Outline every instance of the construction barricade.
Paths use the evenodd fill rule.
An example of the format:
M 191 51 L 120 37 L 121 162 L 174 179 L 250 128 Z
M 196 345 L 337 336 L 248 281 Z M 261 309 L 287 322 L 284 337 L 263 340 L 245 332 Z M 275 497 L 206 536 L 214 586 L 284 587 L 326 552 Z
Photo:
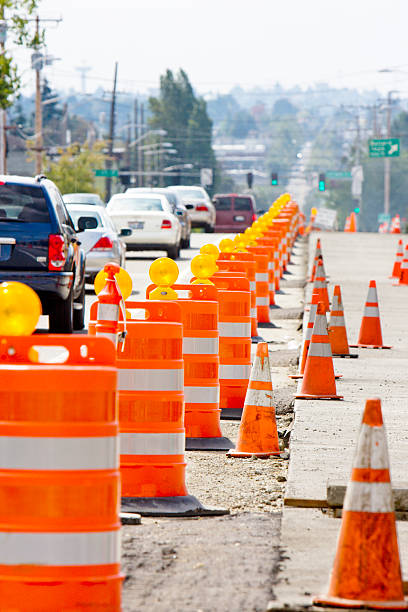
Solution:
M 221 418 L 232 419 L 241 419 L 251 368 L 251 338 L 250 299 L 249 282 L 247 278 L 233 276 L 228 273 L 218 273 L 211 278 L 218 290 L 219 310 L 220 375 L 220 396 Z
M 179 295 L 176 302 L 181 307 L 183 330 L 184 386 L 186 445 L 186 450 L 228 450 L 231 441 L 221 435 L 220 423 L 219 340 L 218 323 L 219 309 L 217 288 L 212 285 L 177 284 L 171 286 Z M 147 298 L 156 285 L 150 285 L 146 291 Z M 188 297 L 179 297 L 182 292 L 186 293 Z
M 275 265 L 274 256 L 275 258 L 274 250 L 267 245 L 260 245 L 256 246 L 248 246 L 247 249 L 251 254 L 267 257 L 267 268 L 268 290 L 268 306 L 275 306 Z M 262 259 L 258 264 L 259 269 L 256 274 L 256 281 L 263 280 L 266 278 L 261 279 L 259 278 L 262 272 L 266 272 L 260 268 L 265 268 L 265 263 Z M 269 309 L 268 311 L 268 321 L 269 319 Z M 258 295 L 258 286 L 257 288 L 257 297 Z
M 2 610 L 54 612 L 59 610 L 121 611 L 120 535 L 119 508 L 120 499 L 118 418 L 116 397 L 117 375 L 114 346 L 110 340 L 99 337 L 44 335 L 23 337 L 2 337 L 0 344 L 1 415 L 0 423 L 0 606 Z

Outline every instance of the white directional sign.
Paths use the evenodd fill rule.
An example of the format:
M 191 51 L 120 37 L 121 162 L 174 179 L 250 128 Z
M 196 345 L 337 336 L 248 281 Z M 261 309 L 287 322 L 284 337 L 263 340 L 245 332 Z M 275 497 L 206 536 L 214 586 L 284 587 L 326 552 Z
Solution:
M 328 230 L 334 230 L 336 226 L 337 216 L 337 211 L 332 209 L 322 208 L 317 209 L 317 214 L 313 223 L 313 226 Z

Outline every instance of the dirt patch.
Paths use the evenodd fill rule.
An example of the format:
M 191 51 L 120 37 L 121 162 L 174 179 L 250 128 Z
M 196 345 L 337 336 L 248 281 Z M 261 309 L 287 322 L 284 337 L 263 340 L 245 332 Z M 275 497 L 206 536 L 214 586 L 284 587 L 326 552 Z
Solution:
M 274 576 L 279 559 L 278 541 L 280 526 L 280 514 L 257 514 L 243 513 L 238 516 L 206 519 L 161 520 L 143 519 L 143 525 L 123 528 L 123 570 L 126 576 L 123 601 L 123 612 L 216 612 L 264 612 L 273 595 Z

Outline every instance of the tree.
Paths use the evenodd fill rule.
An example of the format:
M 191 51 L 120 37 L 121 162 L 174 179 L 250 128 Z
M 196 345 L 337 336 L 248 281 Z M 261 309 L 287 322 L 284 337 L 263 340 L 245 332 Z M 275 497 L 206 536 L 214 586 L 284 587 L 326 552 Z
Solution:
M 292 116 L 297 114 L 298 108 L 293 105 L 287 98 L 281 98 L 276 101 L 273 107 L 272 114 L 279 116 Z
M 256 123 L 252 115 L 245 109 L 241 109 L 228 117 L 226 121 L 226 129 L 225 127 L 226 134 L 234 138 L 244 139 L 248 136 L 250 132 L 256 131 L 257 127 Z
M 47 176 L 50 180 L 54 181 L 62 193 L 81 192 L 98 192 L 95 183 L 94 169 L 104 167 L 104 157 L 102 150 L 104 146 L 104 142 L 98 142 L 91 148 L 87 145 L 80 147 L 76 144 L 71 145 L 64 152 L 60 150 L 60 156 L 58 160 L 54 162 L 47 160 L 44 166 L 48 161 Z
M 149 107 L 151 115 L 149 122 L 149 126 L 154 129 L 163 129 L 167 131 L 166 140 L 172 142 L 178 153 L 177 161 L 181 164 L 192 163 L 199 167 L 207 167 L 215 169 L 215 159 L 212 147 L 212 122 L 208 115 L 206 103 L 202 98 L 196 97 L 187 75 L 182 69 L 175 76 L 171 70 L 167 70 L 165 75 L 160 77 L 160 93 L 157 98 L 153 97 L 149 98 Z M 197 182 L 197 177 L 195 176 L 190 182 Z
M 38 6 L 40 0 L 0 0 L 0 20 L 6 20 L 8 30 L 14 37 L 13 42 L 18 46 L 24 45 L 31 48 L 38 48 L 43 39 L 42 34 L 37 35 L 30 32 L 28 20 Z M 0 109 L 7 109 L 12 103 L 13 97 L 18 91 L 20 87 L 20 82 L 15 61 L 5 51 L 0 54 Z
M 53 120 L 60 121 L 63 115 L 63 111 L 58 105 L 58 96 L 57 92 L 52 90 L 47 79 L 44 78 L 41 90 L 42 108 L 42 116 L 44 127 L 48 124 Z

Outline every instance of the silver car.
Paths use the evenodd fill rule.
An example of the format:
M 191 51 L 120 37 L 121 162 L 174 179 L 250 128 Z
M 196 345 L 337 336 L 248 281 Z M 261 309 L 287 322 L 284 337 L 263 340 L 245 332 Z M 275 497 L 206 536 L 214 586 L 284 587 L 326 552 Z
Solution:
M 92 205 L 105 206 L 105 204 L 99 195 L 95 193 L 89 193 L 83 192 L 85 193 L 71 193 L 63 194 L 63 199 L 65 204 L 81 204 L 85 205 L 87 204 Z
M 191 219 L 191 223 L 193 227 L 202 227 L 207 232 L 214 232 L 216 215 L 216 210 L 207 193 L 204 188 L 197 186 L 171 186 L 166 189 L 177 194 L 186 208 Z
M 93 205 L 73 204 L 67 204 L 66 206 L 76 229 L 78 227 L 81 217 L 86 217 L 90 228 L 82 231 L 77 231 L 77 235 L 86 256 L 85 273 L 87 282 L 92 282 L 99 271 L 103 268 L 106 263 L 112 261 L 124 267 L 126 260 L 126 245 L 120 238 L 114 225 L 105 208 L 100 206 Z

